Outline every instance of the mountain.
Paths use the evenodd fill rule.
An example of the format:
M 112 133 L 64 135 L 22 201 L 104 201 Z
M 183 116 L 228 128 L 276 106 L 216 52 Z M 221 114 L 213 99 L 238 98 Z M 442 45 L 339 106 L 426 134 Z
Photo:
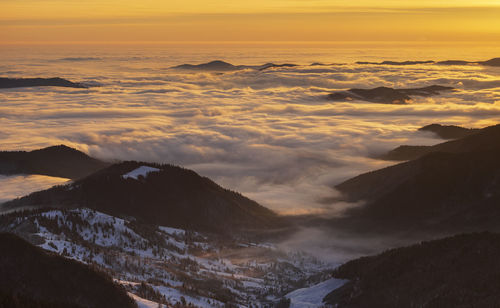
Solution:
M 478 133 L 431 147 L 434 151 L 414 160 L 357 176 L 336 186 L 341 193 L 343 201 L 356 202 L 364 202 L 364 205 L 350 210 L 345 217 L 337 220 L 338 225 L 385 231 L 392 230 L 413 230 L 472 231 L 495 230 L 499 228 L 498 223 L 500 216 L 500 163 L 500 124 L 482 129 Z
M 86 176 L 109 165 L 109 164 L 91 157 L 75 149 L 62 145 L 58 145 L 28 152 L 24 151 L 6 151 L 0 152 L 0 174 L 6 175 L 19 174 L 36 174 L 75 179 Z
M 495 58 L 485 61 L 475 61 L 455 60 L 433 61 L 432 60 L 422 61 L 393 61 L 373 62 L 359 61 L 355 64 L 370 65 L 396 65 L 394 66 L 425 64 L 448 65 L 464 65 L 477 64 L 487 66 L 500 66 L 500 58 Z
M 472 62 L 461 60 L 444 60 L 446 61 L 442 61 L 436 62 L 436 64 L 441 65 L 466 65 L 475 63 L 476 62 Z
M 483 61 L 474 61 L 454 60 L 449 60 L 436 62 L 436 64 L 441 65 L 462 65 L 477 64 L 485 66 L 500 66 L 500 58 L 494 58 L 489 60 Z
M 299 65 L 295 64 L 285 63 L 283 64 L 267 63 L 259 67 L 260 72 L 261 71 L 271 68 L 291 67 L 295 67 Z
M 219 60 L 211 61 L 211 62 L 194 65 L 192 64 L 184 64 L 173 67 L 173 69 L 195 70 L 206 71 L 232 71 L 244 69 L 254 69 L 262 71 L 270 68 L 289 67 L 294 67 L 298 65 L 294 64 L 287 64 L 289 63 L 281 64 L 267 63 L 263 65 L 257 65 L 253 66 L 245 65 L 235 65 Z
M 436 124 L 434 124 L 420 128 L 419 130 L 433 131 L 439 135 L 449 137 L 462 135 L 465 137 L 431 146 L 410 146 L 406 145 L 400 146 L 384 155 L 379 158 L 386 160 L 410 160 L 418 158 L 426 154 L 437 152 L 457 153 L 475 151 L 479 151 L 496 150 L 500 149 L 500 145 L 498 141 L 500 140 L 500 125 L 493 126 L 481 129 L 468 129 L 451 126 L 440 126 Z
M 196 70 L 218 71 L 231 71 L 240 69 L 240 67 L 231 64 L 223 61 L 217 60 L 210 62 L 196 65 L 190 64 L 184 64 L 173 67 L 175 69 Z
M 0 307 L 37 307 L 49 308 L 68 307 L 72 308 L 97 307 L 137 307 L 133 300 L 129 297 L 124 289 L 113 282 L 110 277 L 83 264 L 45 251 L 12 234 L 0 233 Z
M 13 209 L 26 206 L 71 208 L 78 207 L 88 207 L 111 215 L 125 217 L 134 217 L 143 222 L 172 227 L 224 233 L 228 231 L 260 231 L 283 227 L 283 220 L 272 211 L 241 195 L 223 188 L 207 178 L 200 176 L 193 171 L 170 165 L 162 165 L 133 162 L 124 162 L 106 168 L 66 186 L 57 186 L 44 191 L 34 193 L 25 197 L 4 203 L 3 209 Z
M 63 87 L 82 88 L 86 88 L 86 86 L 79 83 L 75 83 L 68 80 L 57 77 L 55 78 L 10 78 L 0 77 L 0 88 L 7 88 L 28 87 L 51 86 Z
M 413 307 L 438 307 L 443 308 L 450 307 L 500 307 L 500 265 L 498 261 L 500 257 L 500 234 L 484 233 L 471 233 L 422 243 L 407 247 L 390 250 L 376 256 L 365 257 L 351 261 L 337 268 L 332 275 L 337 278 L 350 280 L 341 287 L 336 289 L 324 298 L 324 302 L 336 307 L 382 307 L 386 308 Z
M 361 100 L 378 103 L 395 104 L 404 104 L 411 100 L 411 96 L 433 96 L 438 95 L 443 91 L 449 91 L 455 88 L 436 85 L 426 87 L 420 88 L 397 89 L 386 87 L 379 87 L 371 89 L 352 89 L 345 91 L 332 93 L 327 96 L 327 99 L 334 101 Z
M 380 65 L 408 65 L 427 64 L 434 64 L 435 62 L 436 61 L 429 60 L 427 61 L 393 61 L 373 62 L 367 62 L 359 61 L 355 63 L 357 64 L 361 64 Z
M 409 160 L 416 159 L 424 155 L 432 152 L 432 146 L 420 146 L 406 145 L 402 145 L 376 158 L 384 160 L 397 161 L 404 161 Z
M 438 136 L 443 139 L 456 139 L 464 137 L 472 134 L 478 131 L 478 129 L 464 128 L 459 126 L 451 125 L 430 124 L 430 125 L 425 126 L 418 129 L 420 131 L 429 131 L 434 133 Z
M 169 307 L 250 307 L 275 307 L 272 303 L 288 292 L 314 285 L 329 278 L 335 264 L 323 262 L 303 251 L 299 253 L 271 242 L 266 238 L 262 241 L 240 237 L 225 237 L 213 234 L 142 223 L 134 219 L 123 219 L 85 208 L 72 209 L 40 209 L 4 214 L 0 216 L 0 230 L 17 234 L 35 243 L 41 248 L 93 266 L 109 274 L 130 293 L 153 302 L 149 307 L 158 307 L 159 301 Z M 139 298 L 139 307 L 144 301 Z
M 500 58 L 495 58 L 485 61 L 479 62 L 479 64 L 489 66 L 500 66 Z

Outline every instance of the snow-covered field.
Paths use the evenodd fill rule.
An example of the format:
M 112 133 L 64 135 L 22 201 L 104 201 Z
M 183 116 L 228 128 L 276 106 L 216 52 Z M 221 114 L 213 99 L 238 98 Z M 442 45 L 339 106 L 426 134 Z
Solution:
M 254 243 L 241 240 L 229 240 L 187 230 L 140 224 L 88 209 L 50 210 L 22 215 L 10 215 L 3 219 L 0 230 L 14 232 L 23 236 L 45 249 L 79 261 L 95 265 L 107 272 L 118 282 L 126 287 L 141 307 L 158 307 L 159 303 L 173 305 L 177 303 L 202 307 L 224 307 L 227 303 L 242 307 L 271 305 L 285 296 L 291 299 L 292 307 L 320 307 L 323 296 L 341 285 L 341 281 L 329 279 L 329 273 L 336 265 L 322 262 L 303 252 L 283 252 L 270 243 Z

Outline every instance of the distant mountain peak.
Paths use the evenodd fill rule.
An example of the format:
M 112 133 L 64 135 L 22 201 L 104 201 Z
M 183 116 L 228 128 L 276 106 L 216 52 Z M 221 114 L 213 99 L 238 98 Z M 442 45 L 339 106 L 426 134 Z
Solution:
M 134 217 L 144 222 L 173 227 L 214 232 L 240 231 L 244 230 L 258 232 L 284 226 L 284 222 L 278 215 L 254 201 L 247 198 L 238 193 L 223 188 L 209 179 L 201 176 L 191 170 L 171 165 L 126 161 L 100 170 L 69 185 L 55 187 L 4 203 L 4 209 L 16 209 L 24 206 L 70 208 L 88 207 L 112 215 L 124 217 Z
M 0 152 L 0 174 L 10 175 L 17 174 L 36 174 L 59 177 L 74 179 L 80 178 L 90 174 L 109 165 L 108 163 L 99 160 L 91 157 L 84 153 L 76 149 L 61 144 L 27 152 L 25 151 L 6 151 Z
M 412 96 L 433 96 L 438 95 L 443 91 L 449 91 L 455 88 L 438 85 L 432 85 L 427 87 L 417 88 L 407 88 L 397 89 L 384 86 L 368 89 L 361 89 L 355 88 L 345 91 L 335 92 L 328 95 L 327 99 L 334 101 L 342 101 L 361 100 L 378 103 L 395 104 L 404 104 L 410 101 Z

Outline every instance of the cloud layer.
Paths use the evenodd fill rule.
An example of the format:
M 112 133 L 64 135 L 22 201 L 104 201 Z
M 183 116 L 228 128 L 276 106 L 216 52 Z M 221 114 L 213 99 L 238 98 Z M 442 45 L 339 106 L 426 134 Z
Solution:
M 42 88 L 0 90 L 0 109 L 2 150 L 31 149 L 62 143 L 75 147 L 101 159 L 142 160 L 177 164 L 193 169 L 227 187 L 238 191 L 281 213 L 341 213 L 344 208 L 357 205 L 324 203 L 338 193 L 331 187 L 350 177 L 391 163 L 368 158 L 402 144 L 433 144 L 441 141 L 429 134 L 415 132 L 418 127 L 432 123 L 455 124 L 471 127 L 480 127 L 500 122 L 500 71 L 496 68 L 416 65 L 409 67 L 394 67 L 352 64 L 269 69 L 265 71 L 248 70 L 220 73 L 170 70 L 171 65 L 217 59 L 211 53 L 201 54 L 194 50 L 182 55 L 130 50 L 120 53 L 101 50 L 94 53 L 60 53 L 25 56 L 10 55 L 0 65 L 0 71 L 10 71 L 9 77 L 61 76 L 73 81 L 99 85 L 88 89 Z M 411 104 L 393 106 L 354 101 L 333 103 L 324 99 L 325 94 L 340 90 L 381 86 L 402 87 L 421 87 L 434 84 L 456 87 L 457 91 L 430 98 L 416 98 Z M 282 61 L 301 63 L 301 58 L 287 58 L 285 49 L 255 56 L 232 54 L 234 64 L 259 64 Z M 326 63 L 339 62 L 320 54 L 318 60 Z

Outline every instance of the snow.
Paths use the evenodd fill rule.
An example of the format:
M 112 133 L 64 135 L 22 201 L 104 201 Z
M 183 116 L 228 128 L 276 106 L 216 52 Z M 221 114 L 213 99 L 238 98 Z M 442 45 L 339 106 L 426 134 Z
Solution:
M 322 301 L 325 296 L 334 290 L 344 285 L 348 281 L 346 280 L 332 278 L 325 281 L 307 288 L 298 289 L 284 296 L 291 300 L 291 304 L 290 308 L 298 308 L 302 307 L 307 308 L 320 307 L 323 305 Z
M 169 227 L 159 226 L 152 235 L 135 233 L 134 225 L 125 219 L 111 216 L 91 209 L 81 208 L 69 210 L 49 210 L 18 217 L 8 226 L 13 230 L 32 223 L 37 229 L 33 234 L 45 240 L 39 247 L 84 263 L 96 265 L 110 271 L 114 279 L 126 287 L 129 292 L 137 291 L 137 284 L 144 282 L 165 296 L 170 306 L 180 301 L 183 296 L 186 301 L 200 307 L 223 307 L 224 303 L 217 301 L 216 296 L 210 292 L 192 293 L 189 289 L 190 285 L 198 286 L 199 282 L 208 279 L 215 281 L 219 284 L 221 292 L 228 292 L 234 296 L 234 304 L 243 306 L 251 302 L 258 306 L 263 299 L 266 303 L 277 300 L 276 296 L 271 297 L 273 290 L 292 290 L 297 287 L 295 283 L 331 270 L 333 265 L 322 262 L 302 252 L 282 252 L 270 244 L 234 241 L 225 243 L 200 233 Z M 290 293 L 295 307 L 316 307 L 327 293 L 334 289 L 335 285 L 326 285 L 324 292 L 317 291 L 320 285 Z M 157 307 L 158 304 L 139 297 L 135 299 L 140 307 Z M 162 244 L 158 244 L 158 237 L 163 239 Z M 318 296 L 316 303 L 310 298 Z
M 174 228 L 162 226 L 157 227 L 162 231 L 168 234 L 173 235 L 182 235 L 182 237 L 185 233 L 185 231 L 181 229 Z
M 161 171 L 160 169 L 147 166 L 142 166 L 124 175 L 123 176 L 124 180 L 125 179 L 131 178 L 137 180 L 140 176 L 145 177 L 150 173 L 153 172 L 157 172 Z
M 138 308 L 158 308 L 158 303 L 142 298 L 134 294 L 129 292 L 128 295 L 133 298 L 136 302 L 138 306 Z M 161 307 L 165 307 L 167 306 L 161 305 Z

